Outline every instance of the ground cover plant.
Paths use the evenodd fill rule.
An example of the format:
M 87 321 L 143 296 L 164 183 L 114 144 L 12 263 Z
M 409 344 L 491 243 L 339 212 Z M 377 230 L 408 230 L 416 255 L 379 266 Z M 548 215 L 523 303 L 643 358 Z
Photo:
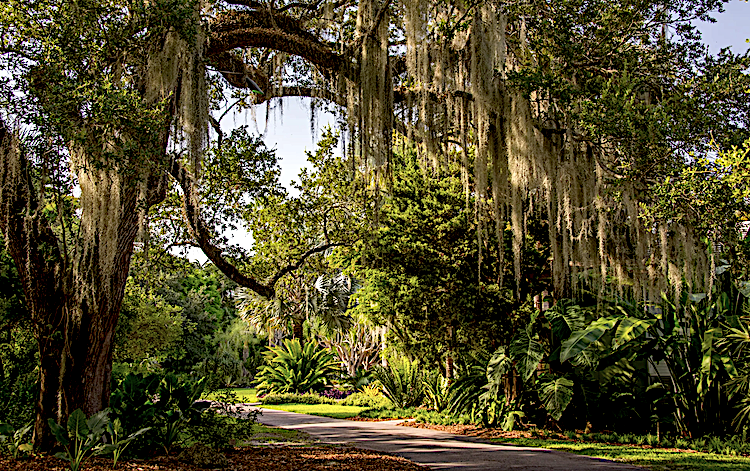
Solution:
M 578 441 L 532 438 L 502 438 L 491 440 L 498 443 L 506 443 L 521 446 L 541 447 L 632 464 L 659 471 L 666 471 L 687 470 L 696 471 L 700 470 L 721 471 L 734 469 L 741 470 L 750 469 L 750 457 L 693 451 L 689 449 L 655 448 L 648 446 L 633 446 L 609 444 L 594 440 L 588 441 Z
M 355 406 L 345 406 L 337 404 L 279 404 L 277 405 L 263 405 L 261 409 L 272 409 L 298 413 L 322 416 L 342 419 L 356 417 L 360 416 L 364 411 L 368 411 L 367 408 Z

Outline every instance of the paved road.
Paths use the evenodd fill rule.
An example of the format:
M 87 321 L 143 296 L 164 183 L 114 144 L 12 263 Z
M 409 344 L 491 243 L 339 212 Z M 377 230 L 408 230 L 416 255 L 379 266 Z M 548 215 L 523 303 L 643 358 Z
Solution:
M 264 409 L 258 419 L 265 425 L 303 431 L 325 443 L 344 444 L 397 455 L 436 470 L 479 471 L 511 470 L 530 471 L 572 470 L 579 471 L 609 470 L 628 471 L 645 471 L 641 468 L 610 461 L 537 448 L 496 445 L 484 443 L 472 438 L 426 429 L 397 426 L 398 421 L 376 422 L 363 422 L 335 419 L 268 409 Z

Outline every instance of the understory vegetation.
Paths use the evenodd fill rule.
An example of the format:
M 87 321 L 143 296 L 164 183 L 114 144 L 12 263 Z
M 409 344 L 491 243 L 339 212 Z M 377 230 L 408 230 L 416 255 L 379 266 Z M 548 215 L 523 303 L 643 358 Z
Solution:
M 52 452 L 76 471 L 101 454 L 117 460 L 189 453 L 207 446 L 211 456 L 254 439 L 259 426 L 254 415 L 241 416 L 235 403 L 259 403 L 261 407 L 355 419 L 413 419 L 418 424 L 525 433 L 518 443 L 543 443 L 580 452 L 588 443 L 609 444 L 584 452 L 604 457 L 616 444 L 748 456 L 750 449 L 750 52 L 709 52 L 698 29 L 729 0 L 525 1 L 354 0 L 350 1 L 7 0 L 0 7 L 0 453 L 18 460 Z M 292 97 L 309 105 L 315 145 L 294 183 L 281 182 L 282 157 L 265 143 L 256 109 L 265 105 L 267 121 Z M 334 112 L 336 126 L 315 127 L 317 111 Z

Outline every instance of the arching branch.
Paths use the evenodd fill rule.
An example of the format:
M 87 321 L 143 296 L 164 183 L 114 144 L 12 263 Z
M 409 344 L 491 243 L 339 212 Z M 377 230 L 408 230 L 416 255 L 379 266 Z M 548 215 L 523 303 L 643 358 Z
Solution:
M 265 297 L 270 298 L 274 296 L 273 287 L 264 285 L 253 278 L 242 273 L 235 266 L 225 259 L 220 248 L 212 243 L 210 234 L 199 214 L 199 205 L 197 199 L 195 180 L 192 174 L 183 167 L 178 160 L 174 159 L 170 167 L 170 173 L 180 186 L 183 192 L 183 205 L 184 215 L 191 235 L 211 262 L 233 281 L 242 286 L 248 288 Z
M 210 233 L 200 216 L 195 177 L 175 158 L 170 167 L 170 174 L 180 186 L 183 192 L 183 210 L 190 234 L 209 260 L 230 279 L 236 283 L 255 292 L 260 295 L 269 299 L 275 297 L 275 285 L 282 277 L 300 268 L 310 256 L 326 251 L 331 248 L 344 245 L 343 243 L 328 242 L 307 250 L 296 262 L 287 265 L 281 269 L 264 284 L 252 277 L 245 275 L 222 255 L 222 250 L 212 243 Z
M 265 47 L 304 58 L 327 74 L 344 72 L 353 79 L 355 70 L 349 59 L 335 52 L 335 46 L 324 42 L 300 26 L 297 20 L 283 13 L 270 14 L 267 10 L 232 10 L 221 13 L 209 23 L 210 39 L 206 53 L 210 57 L 238 48 L 251 47 Z

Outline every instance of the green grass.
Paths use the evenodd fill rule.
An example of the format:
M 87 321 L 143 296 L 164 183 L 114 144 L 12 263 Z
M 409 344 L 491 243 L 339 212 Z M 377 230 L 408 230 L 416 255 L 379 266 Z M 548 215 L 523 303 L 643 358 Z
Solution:
M 259 402 L 256 393 L 257 392 L 255 388 L 229 388 L 235 394 L 236 394 L 240 403 L 244 403 Z M 215 394 L 209 394 L 205 396 L 205 399 L 211 400 L 215 400 Z
M 685 452 L 663 449 L 646 449 L 635 446 L 602 444 L 598 443 L 579 443 L 561 440 L 550 440 L 530 438 L 520 438 L 516 439 L 493 439 L 492 442 L 533 447 L 540 447 L 617 461 L 645 467 L 658 471 L 719 471 L 740 470 L 750 471 L 750 458 L 703 453 Z
M 264 443 L 308 443 L 312 441 L 309 435 L 304 432 L 279 428 L 269 427 L 259 424 L 253 424 L 250 431 L 251 435 L 247 442 Z
M 262 408 L 267 409 L 281 410 L 291 412 L 308 414 L 342 419 L 347 418 L 354 417 L 367 408 L 363 407 L 321 404 L 282 404 L 280 405 L 263 405 Z

